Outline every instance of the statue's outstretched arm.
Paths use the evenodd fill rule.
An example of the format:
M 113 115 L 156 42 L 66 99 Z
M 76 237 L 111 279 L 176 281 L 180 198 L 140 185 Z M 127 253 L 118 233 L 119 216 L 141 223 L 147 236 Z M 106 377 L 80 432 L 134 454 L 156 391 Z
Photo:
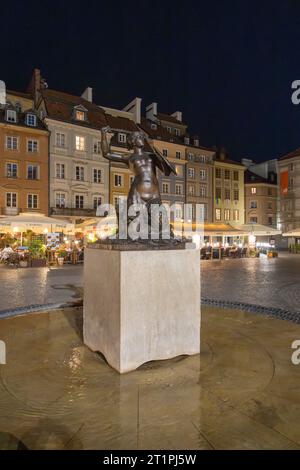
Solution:
M 127 164 L 129 163 L 129 157 L 121 154 L 110 152 L 110 146 L 108 142 L 107 135 L 108 132 L 111 132 L 111 129 L 107 126 L 101 129 L 101 148 L 103 157 L 111 161 L 124 163 Z

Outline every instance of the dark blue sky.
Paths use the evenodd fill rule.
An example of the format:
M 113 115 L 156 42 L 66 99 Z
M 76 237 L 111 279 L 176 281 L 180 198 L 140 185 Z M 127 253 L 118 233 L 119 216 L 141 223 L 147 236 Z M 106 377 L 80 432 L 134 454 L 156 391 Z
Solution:
M 121 108 L 135 96 L 142 96 L 144 105 L 157 100 L 161 112 L 183 111 L 184 120 L 188 121 L 192 133 L 197 133 L 202 144 L 224 146 L 232 158 L 251 157 L 260 161 L 279 156 L 300 146 L 300 106 L 294 106 L 291 101 L 291 82 L 300 78 L 300 0 L 263 0 L 179 1 L 157 0 L 123 1 L 99 0 L 95 2 L 48 2 L 14 1 L 1 6 L 1 55 L 0 78 L 6 81 L 9 88 L 24 89 L 35 66 L 40 68 L 50 87 L 80 94 L 87 85 L 93 86 L 95 100 L 100 104 Z

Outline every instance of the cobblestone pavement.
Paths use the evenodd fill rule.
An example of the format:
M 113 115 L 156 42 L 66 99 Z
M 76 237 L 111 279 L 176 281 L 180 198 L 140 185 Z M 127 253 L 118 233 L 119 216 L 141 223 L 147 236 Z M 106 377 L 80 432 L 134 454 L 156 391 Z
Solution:
M 280 253 L 280 257 L 276 259 L 237 259 L 220 261 L 205 261 L 201 262 L 202 274 L 202 298 L 235 302 L 240 302 L 262 306 L 286 309 L 292 311 L 300 311 L 300 256 Z M 10 268 L 0 265 L 0 311 L 35 304 L 66 302 L 82 297 L 83 273 L 82 266 L 65 266 L 61 268 L 34 268 L 20 269 Z
M 300 397 L 299 392 L 300 366 L 291 364 L 292 342 L 300 337 L 300 326 L 292 323 L 233 310 L 204 307 L 202 311 L 201 355 L 180 356 L 171 360 L 150 362 L 133 372 L 121 376 L 106 364 L 102 356 L 89 350 L 82 342 L 82 312 L 80 308 L 26 315 L 0 320 L 1 337 L 7 345 L 7 365 L 0 365 L 0 449 L 176 449 L 300 449 Z

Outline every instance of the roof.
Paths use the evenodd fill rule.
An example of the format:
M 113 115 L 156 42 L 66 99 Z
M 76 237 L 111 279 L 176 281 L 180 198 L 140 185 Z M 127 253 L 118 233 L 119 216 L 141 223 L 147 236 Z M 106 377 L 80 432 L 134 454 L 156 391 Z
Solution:
M 12 95 L 17 96 L 31 100 L 33 100 L 33 96 L 29 93 L 22 92 L 18 91 L 10 90 L 6 90 L 6 93 Z
M 287 159 L 293 158 L 299 156 L 300 156 L 300 147 L 295 150 L 280 158 L 278 159 L 281 161 Z
M 18 112 L 18 110 L 12 105 L 11 105 L 1 108 L 0 109 L 0 121 L 1 123 L 5 123 L 5 125 L 10 125 L 28 128 L 28 129 L 32 130 L 36 129 L 43 130 L 47 130 L 46 126 L 44 124 L 39 118 L 35 111 L 31 109 L 26 110 L 23 112 Z M 5 116 L 5 112 L 7 108 L 15 110 L 17 114 L 17 122 L 10 122 L 6 121 Z M 26 117 L 27 113 L 31 113 L 30 112 L 35 114 L 36 116 L 36 121 L 37 125 L 33 126 L 27 125 L 26 121 Z
M 165 114 L 167 113 L 162 113 L 158 112 L 157 114 L 157 118 L 161 121 L 169 122 L 172 123 L 183 126 L 187 126 L 186 125 L 184 122 L 180 121 L 173 116 L 171 115 Z
M 269 178 L 265 178 L 261 176 L 254 173 L 247 169 L 244 175 L 245 175 L 245 181 L 244 179 L 245 184 L 257 183 L 268 184 L 277 185 L 277 182 L 275 181 L 271 181 L 271 179 Z
M 219 163 L 229 164 L 233 164 L 241 167 L 246 168 L 241 162 L 237 162 L 237 161 L 226 158 L 223 160 L 221 159 L 217 156 L 216 155 L 215 161 Z
M 100 129 L 108 124 L 107 122 L 104 110 L 92 103 L 81 97 L 49 89 L 41 90 L 41 96 L 44 101 L 48 117 L 58 120 L 72 123 L 84 127 L 90 127 Z M 75 119 L 73 113 L 74 107 L 81 105 L 87 109 L 87 121 L 79 121 Z
M 181 145 L 185 145 L 183 143 L 182 137 L 171 134 L 170 133 L 167 129 L 157 123 L 153 121 L 147 120 L 146 118 L 142 118 L 140 127 L 148 134 L 150 138 L 155 139 L 157 139 L 177 144 Z M 151 127 L 151 124 L 155 124 L 156 128 L 155 129 Z

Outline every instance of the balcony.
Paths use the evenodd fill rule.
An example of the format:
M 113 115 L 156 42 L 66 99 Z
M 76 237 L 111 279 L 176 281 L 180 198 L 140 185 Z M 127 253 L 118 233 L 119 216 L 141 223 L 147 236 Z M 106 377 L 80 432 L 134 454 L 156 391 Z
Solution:
M 51 210 L 51 215 L 56 216 L 64 216 L 68 217 L 68 216 L 89 217 L 95 217 L 96 215 L 96 209 L 89 208 L 81 209 L 77 208 L 59 207 L 52 207 Z

